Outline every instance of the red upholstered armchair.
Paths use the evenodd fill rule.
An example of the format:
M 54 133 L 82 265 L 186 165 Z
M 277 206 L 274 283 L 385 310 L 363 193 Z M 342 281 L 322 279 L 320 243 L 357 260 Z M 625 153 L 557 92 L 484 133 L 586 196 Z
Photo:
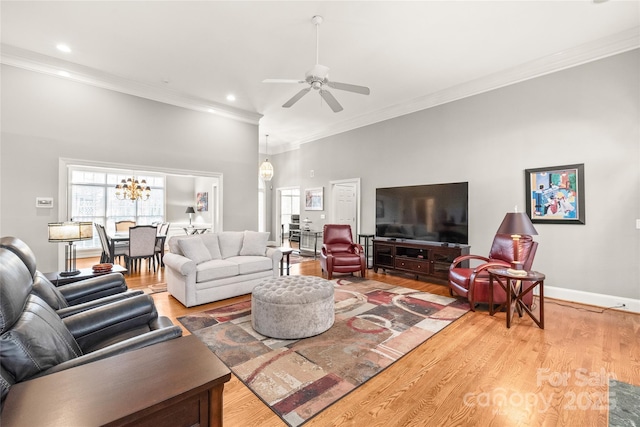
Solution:
M 321 267 L 323 272 L 327 272 L 329 281 L 331 280 L 334 272 L 341 273 L 351 273 L 360 271 L 362 277 L 365 277 L 366 271 L 366 263 L 362 246 L 353 242 L 350 225 L 342 224 L 325 224 L 323 232 L 323 244 L 321 252 Z
M 514 244 L 510 235 L 496 234 L 488 257 L 476 255 L 464 255 L 456 258 L 451 265 L 449 271 L 449 285 L 451 294 L 468 298 L 472 312 L 477 303 L 489 303 L 489 275 L 487 269 L 494 267 L 511 267 L 511 263 L 514 259 Z M 538 244 L 531 236 L 524 236 L 520 237 L 518 245 L 519 260 L 523 265 L 523 270 L 531 270 Z M 503 289 L 494 282 L 494 293 L 493 300 L 494 304 L 500 304 L 506 302 L 506 295 Z M 463 268 L 459 265 L 465 260 L 481 262 L 477 267 Z M 533 295 L 529 292 L 523 299 L 526 305 L 531 307 Z M 522 282 L 522 289 L 524 290 L 531 286 L 532 282 Z

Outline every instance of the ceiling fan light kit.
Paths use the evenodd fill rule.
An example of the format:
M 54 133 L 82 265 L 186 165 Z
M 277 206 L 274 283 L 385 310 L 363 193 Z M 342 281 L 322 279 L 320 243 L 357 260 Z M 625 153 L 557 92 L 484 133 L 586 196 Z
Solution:
M 328 79 L 329 67 L 319 64 L 319 25 L 324 21 L 322 16 L 317 15 L 312 17 L 312 22 L 316 27 L 316 63 L 314 67 L 305 73 L 305 80 L 279 79 L 266 79 L 262 82 L 269 83 L 285 83 L 308 84 L 309 86 L 301 90 L 297 93 L 282 106 L 287 109 L 292 106 L 297 102 L 312 89 L 317 90 L 321 97 L 334 112 L 338 112 L 344 109 L 331 92 L 326 89 L 327 87 L 364 95 L 369 95 L 371 90 L 367 87 L 344 83 L 333 82 Z

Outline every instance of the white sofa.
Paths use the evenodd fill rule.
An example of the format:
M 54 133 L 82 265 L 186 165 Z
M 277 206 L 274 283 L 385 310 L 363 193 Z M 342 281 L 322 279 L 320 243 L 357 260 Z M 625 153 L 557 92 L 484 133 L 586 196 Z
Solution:
M 279 263 L 282 258 L 282 252 L 277 248 L 267 247 L 268 233 L 251 231 L 237 232 L 223 232 L 171 237 L 168 243 L 169 251 L 163 256 L 168 292 L 184 305 L 188 307 L 250 293 L 256 285 L 266 278 L 278 277 L 279 273 Z

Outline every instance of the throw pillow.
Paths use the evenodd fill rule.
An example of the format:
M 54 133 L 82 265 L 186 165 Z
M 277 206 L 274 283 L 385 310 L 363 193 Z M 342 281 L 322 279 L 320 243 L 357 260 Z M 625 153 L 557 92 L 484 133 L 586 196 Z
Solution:
M 267 243 L 270 233 L 266 232 L 244 231 L 244 236 L 242 249 L 240 251 L 240 256 L 264 256 L 266 252 Z
M 244 232 L 238 232 L 228 231 L 218 233 L 218 237 L 222 258 L 226 259 L 233 256 L 238 256 L 242 247 Z
M 195 237 L 191 238 L 186 238 L 179 240 L 179 246 L 185 257 L 189 258 L 197 264 L 207 261 L 211 260 L 211 255 L 204 243 L 200 237 Z
M 218 237 L 216 233 L 206 233 L 201 235 L 201 238 L 208 250 L 211 256 L 212 260 L 218 259 L 222 259 L 222 257 L 219 245 Z

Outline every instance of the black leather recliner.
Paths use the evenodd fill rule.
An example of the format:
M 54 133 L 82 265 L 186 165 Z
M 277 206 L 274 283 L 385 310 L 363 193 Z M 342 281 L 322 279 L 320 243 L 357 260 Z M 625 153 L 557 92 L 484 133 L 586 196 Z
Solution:
M 62 317 L 78 313 L 97 306 L 143 294 L 143 291 L 132 291 L 128 289 L 123 275 L 119 273 L 112 273 L 88 279 L 57 287 L 52 284 L 42 273 L 37 270 L 35 255 L 28 245 L 18 238 L 8 236 L 0 238 L 0 247 L 7 249 L 16 254 L 23 262 L 31 274 L 33 281 L 33 292 L 39 296 Z
M 13 384 L 88 363 L 178 337 L 182 335 L 181 328 L 172 324 L 170 319 L 158 315 L 152 299 L 149 295 L 139 295 L 97 307 L 62 319 L 40 296 L 33 292 L 33 276 L 21 259 L 13 252 L 6 248 L 0 248 L 0 379 L 1 397 L 3 402 Z

